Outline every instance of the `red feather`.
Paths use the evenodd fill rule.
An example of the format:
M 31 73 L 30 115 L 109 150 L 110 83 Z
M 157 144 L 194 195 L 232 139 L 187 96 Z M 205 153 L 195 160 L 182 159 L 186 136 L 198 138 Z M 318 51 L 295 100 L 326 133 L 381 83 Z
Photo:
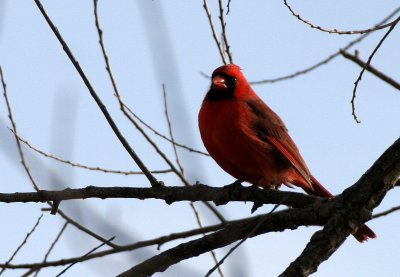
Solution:
M 199 126 L 202 139 L 205 146 L 212 157 L 224 170 L 236 178 L 265 188 L 278 187 L 283 184 L 290 186 L 292 184 L 300 187 L 309 194 L 322 197 L 333 198 L 332 194 L 319 183 L 311 174 L 299 151 L 279 116 L 270 109 L 255 93 L 241 72 L 238 66 L 231 64 L 217 68 L 212 75 L 212 85 L 205 98 L 199 113 Z M 363 224 L 354 235 L 361 243 L 369 238 L 376 238 L 374 232 Z

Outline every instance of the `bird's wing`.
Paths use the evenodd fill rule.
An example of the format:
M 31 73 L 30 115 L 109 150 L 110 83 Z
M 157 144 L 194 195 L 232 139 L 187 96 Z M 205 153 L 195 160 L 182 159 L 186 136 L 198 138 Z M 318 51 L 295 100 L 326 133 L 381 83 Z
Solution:
M 250 110 L 254 115 L 252 129 L 257 137 L 264 142 L 274 147 L 291 165 L 300 175 L 308 185 L 312 189 L 311 175 L 295 144 L 289 135 L 287 129 L 282 121 L 261 99 L 257 98 L 258 99 L 253 99 L 246 102 Z

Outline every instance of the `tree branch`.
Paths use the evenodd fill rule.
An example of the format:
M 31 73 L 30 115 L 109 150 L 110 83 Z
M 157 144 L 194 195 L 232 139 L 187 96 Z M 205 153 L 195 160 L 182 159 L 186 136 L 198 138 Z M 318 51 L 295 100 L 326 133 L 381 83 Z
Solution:
M 212 187 L 200 184 L 187 187 L 178 186 L 172 187 L 173 186 L 143 188 L 127 187 L 101 187 L 89 186 L 85 188 L 77 189 L 67 189 L 60 191 L 41 190 L 37 192 L 13 193 L 0 193 L 0 202 L 8 203 L 58 201 L 77 199 L 96 198 L 106 199 L 109 198 L 124 198 L 149 199 L 151 198 L 164 200 L 168 204 L 179 201 L 212 201 L 218 205 L 222 205 L 232 201 L 242 201 L 256 202 L 262 204 L 281 204 L 293 207 L 302 207 L 314 204 L 318 199 L 317 197 L 306 195 L 302 193 L 288 192 L 261 189 L 252 187 L 245 187 L 239 184 L 236 183 L 222 187 Z
M 388 190 L 394 187 L 400 178 L 400 138 L 391 146 L 384 153 L 364 175 L 351 187 L 347 189 L 334 200 L 338 203 L 338 208 L 332 215 L 324 229 L 315 233 L 299 257 L 280 275 L 281 277 L 288 276 L 307 276 L 316 271 L 319 265 L 330 257 L 342 244 L 350 233 L 355 232 L 359 225 L 371 218 L 372 210 L 382 201 Z
M 385 82 L 397 89 L 400 90 L 400 84 L 390 77 L 386 75 L 374 67 L 370 64 L 368 64 L 361 60 L 358 56 L 354 55 L 352 55 L 344 50 L 340 50 L 340 54 L 341 53 L 343 57 L 352 61 L 357 64 L 361 67 L 363 68 L 365 67 L 367 71 L 368 71 L 376 76 Z
M 122 277 L 134 276 L 136 277 L 149 276 L 157 272 L 163 272 L 170 266 L 186 259 L 200 255 L 214 249 L 223 247 L 246 237 L 257 225 L 260 221 L 264 221 L 257 229 L 251 237 L 268 232 L 282 231 L 288 229 L 295 229 L 301 225 L 320 225 L 324 223 L 329 216 L 329 209 L 324 209 L 322 204 L 301 209 L 292 209 L 264 215 L 258 216 L 239 224 L 229 225 L 224 229 L 198 239 L 185 243 L 179 245 L 161 253 L 151 258 L 123 273 L 117 276 Z
M 88 79 L 86 75 L 73 55 L 71 51 L 61 35 L 47 14 L 39 0 L 34 0 L 37 6 L 48 24 L 60 43 L 68 57 L 81 77 L 83 81 L 88 89 L 91 95 L 100 109 L 107 121 L 117 137 L 125 149 L 138 166 L 143 172 L 149 181 L 152 186 L 160 186 L 160 184 L 157 180 L 149 171 L 145 165 L 141 160 L 136 153 L 131 147 L 128 142 L 122 134 L 109 113 L 106 107 L 97 94 Z

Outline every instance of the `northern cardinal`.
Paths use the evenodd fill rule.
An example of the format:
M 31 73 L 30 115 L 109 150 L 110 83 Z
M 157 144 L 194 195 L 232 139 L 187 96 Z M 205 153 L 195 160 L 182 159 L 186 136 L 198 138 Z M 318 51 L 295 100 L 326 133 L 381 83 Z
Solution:
M 273 111 L 258 97 L 245 78 L 237 65 L 229 64 L 218 68 L 213 72 L 211 86 L 204 99 L 199 114 L 199 128 L 204 145 L 213 159 L 229 174 L 241 181 L 245 181 L 264 188 L 278 188 L 282 184 L 289 186 L 293 185 L 301 187 L 306 193 L 322 197 L 333 198 L 332 194 L 319 183 L 311 174 L 280 117 Z M 376 238 L 375 234 L 367 225 L 362 225 L 354 235 L 357 240 L 361 242 L 365 241 L 369 238 Z

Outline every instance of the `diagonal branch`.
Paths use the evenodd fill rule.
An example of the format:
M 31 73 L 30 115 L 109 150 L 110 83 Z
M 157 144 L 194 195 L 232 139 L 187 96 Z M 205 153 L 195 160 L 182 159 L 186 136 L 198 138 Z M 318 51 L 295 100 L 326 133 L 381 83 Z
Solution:
M 163 272 L 170 266 L 175 264 L 185 259 L 191 258 L 207 252 L 213 249 L 220 248 L 242 239 L 248 235 L 262 220 L 262 223 L 251 236 L 253 237 L 264 233 L 282 231 L 288 229 L 295 229 L 301 225 L 316 225 L 323 224 L 327 219 L 330 213 L 325 209 L 321 209 L 317 210 L 312 207 L 287 210 L 255 217 L 248 221 L 233 225 L 229 225 L 224 229 L 208 235 L 204 237 L 181 244 L 157 255 L 137 265 L 118 276 L 122 277 L 133 276 L 138 277 L 145 276 L 149 276 L 157 272 Z
M 128 142 L 122 134 L 109 113 L 106 107 L 101 100 L 95 91 L 79 64 L 76 60 L 68 46 L 59 32 L 49 17 L 41 4 L 40 0 L 34 0 L 37 6 L 48 24 L 62 46 L 65 52 L 84 82 L 94 100 L 99 107 L 101 111 L 105 117 L 110 126 L 128 153 L 143 172 L 149 181 L 152 186 L 160 186 L 160 185 L 156 178 L 152 175 L 136 153 L 131 147 Z
M 365 67 L 367 71 L 368 71 L 385 82 L 397 89 L 400 90 L 400 84 L 390 77 L 386 75 L 374 67 L 370 64 L 368 64 L 363 61 L 356 55 L 352 55 L 344 50 L 340 50 L 340 54 L 341 53 L 343 57 L 352 61 L 357 64 L 361 67 L 363 68 Z
M 332 34 L 347 35 L 362 34 L 369 33 L 390 27 L 396 21 L 393 21 L 389 23 L 376 26 L 367 29 L 361 30 L 353 30 L 345 31 L 334 29 L 330 29 L 324 28 L 313 23 L 303 18 L 298 14 L 294 12 L 294 11 L 291 7 L 287 2 L 287 0 L 283 0 L 285 6 L 288 8 L 292 15 L 302 22 L 306 24 L 312 28 L 320 30 L 320 31 Z
M 301 254 L 280 276 L 307 276 L 316 271 L 319 265 L 330 257 L 342 244 L 348 235 L 355 231 L 360 224 L 371 218 L 371 214 L 373 209 L 378 206 L 388 191 L 393 188 L 400 178 L 400 138 L 391 146 L 384 153 L 364 175 L 351 187 L 347 189 L 334 201 L 338 203 L 339 208 L 332 215 L 324 229 L 315 233 L 306 247 Z
M 259 85 L 269 83 L 274 83 L 298 77 L 299 76 L 304 75 L 326 64 L 327 64 L 340 55 L 340 51 L 336 51 L 336 52 L 330 55 L 324 59 L 317 63 L 304 69 L 295 72 L 287 75 L 271 79 L 267 79 L 256 81 L 249 82 L 250 84 Z M 345 46 L 341 50 L 347 50 L 356 44 L 360 42 L 372 33 L 365 33 L 356 39 L 351 41 Z M 374 26 L 382 25 L 392 18 L 398 13 L 400 12 L 400 7 L 398 7 L 381 21 Z

